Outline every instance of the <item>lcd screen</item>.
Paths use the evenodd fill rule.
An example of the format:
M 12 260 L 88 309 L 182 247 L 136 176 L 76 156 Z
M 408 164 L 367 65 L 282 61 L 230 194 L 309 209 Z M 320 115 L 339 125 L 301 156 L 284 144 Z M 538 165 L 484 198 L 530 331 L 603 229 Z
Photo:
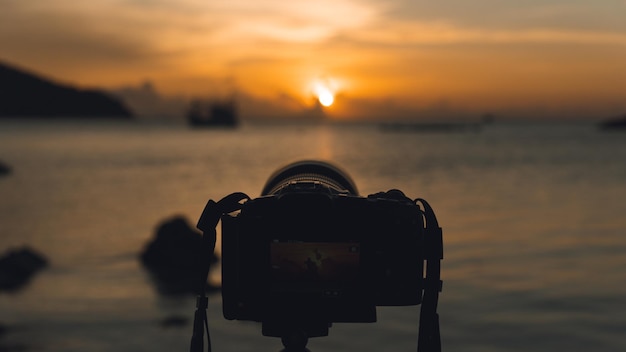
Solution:
M 275 284 L 307 284 L 322 285 L 326 283 L 341 284 L 347 284 L 357 279 L 360 261 L 360 244 L 356 242 L 300 242 L 292 241 L 288 242 L 272 241 L 270 248 L 271 277 Z

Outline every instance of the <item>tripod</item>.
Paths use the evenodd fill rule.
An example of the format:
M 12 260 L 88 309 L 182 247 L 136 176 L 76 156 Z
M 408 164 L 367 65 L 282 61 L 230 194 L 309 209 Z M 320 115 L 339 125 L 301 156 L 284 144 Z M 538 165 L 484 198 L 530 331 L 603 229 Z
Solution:
M 294 331 L 294 332 L 287 334 L 281 337 L 281 341 L 284 347 L 280 352 L 309 352 L 311 351 L 305 347 L 308 341 L 308 335 L 303 331 Z
M 279 352 L 311 352 L 306 347 L 309 337 L 317 337 L 328 336 L 329 328 L 332 324 L 327 322 L 321 322 L 317 321 L 313 322 L 304 322 L 296 320 L 286 320 L 289 322 L 279 321 L 264 321 L 262 325 L 262 335 L 270 337 L 280 337 L 284 348 Z

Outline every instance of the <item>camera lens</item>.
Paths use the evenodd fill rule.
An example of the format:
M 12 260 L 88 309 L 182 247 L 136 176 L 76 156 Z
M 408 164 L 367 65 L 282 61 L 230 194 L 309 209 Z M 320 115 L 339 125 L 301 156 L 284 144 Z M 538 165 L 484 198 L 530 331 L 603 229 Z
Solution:
M 337 167 L 327 162 L 310 160 L 306 160 L 289 164 L 275 171 L 269 178 L 264 187 L 261 195 L 273 195 L 289 185 L 301 183 L 318 183 L 340 193 L 347 193 L 353 195 L 358 195 L 356 186 L 350 177 L 343 171 Z

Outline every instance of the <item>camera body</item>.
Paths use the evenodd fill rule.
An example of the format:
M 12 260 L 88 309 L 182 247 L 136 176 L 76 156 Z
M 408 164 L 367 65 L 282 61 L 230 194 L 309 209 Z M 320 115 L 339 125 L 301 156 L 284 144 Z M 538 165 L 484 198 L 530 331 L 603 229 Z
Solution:
M 326 332 L 309 329 L 309 337 L 327 335 L 327 327 L 334 322 L 376 322 L 376 306 L 420 305 L 424 286 L 424 220 L 419 206 L 396 190 L 362 197 L 328 183 L 306 179 L 290 180 L 286 177 L 284 183 L 258 198 L 245 202 L 239 212 L 222 216 L 222 282 L 223 314 L 226 319 L 263 322 L 263 335 L 280 337 L 287 325 L 326 326 Z

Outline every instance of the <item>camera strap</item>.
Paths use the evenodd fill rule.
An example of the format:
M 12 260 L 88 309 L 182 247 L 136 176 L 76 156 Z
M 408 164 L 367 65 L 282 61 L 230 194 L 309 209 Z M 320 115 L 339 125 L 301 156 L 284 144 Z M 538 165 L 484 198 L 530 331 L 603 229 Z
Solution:
M 441 352 L 441 342 L 439 324 L 439 317 L 437 309 L 439 294 L 442 290 L 442 282 L 440 277 L 441 265 L 441 261 L 443 258 L 443 244 L 442 229 L 439 225 L 434 212 L 430 205 L 423 199 L 416 199 L 415 203 L 422 206 L 425 223 L 424 228 L 425 229 L 424 240 L 426 268 L 425 284 L 420 313 L 420 320 L 418 334 L 418 352 Z
M 207 279 L 210 269 L 210 258 L 214 251 L 216 240 L 216 227 L 222 215 L 241 209 L 244 200 L 250 200 L 250 197 L 240 191 L 229 195 L 217 202 L 210 200 L 207 203 L 198 222 L 197 226 L 203 233 L 203 238 L 202 245 L 204 254 L 201 259 L 202 273 L 201 281 L 199 282 L 198 293 L 194 318 L 193 332 L 190 347 L 190 352 L 202 352 L 204 348 L 204 333 L 206 330 L 207 340 L 207 351 L 211 352 L 211 345 L 206 312 L 208 305 L 208 298 L 206 294 L 206 285 Z

